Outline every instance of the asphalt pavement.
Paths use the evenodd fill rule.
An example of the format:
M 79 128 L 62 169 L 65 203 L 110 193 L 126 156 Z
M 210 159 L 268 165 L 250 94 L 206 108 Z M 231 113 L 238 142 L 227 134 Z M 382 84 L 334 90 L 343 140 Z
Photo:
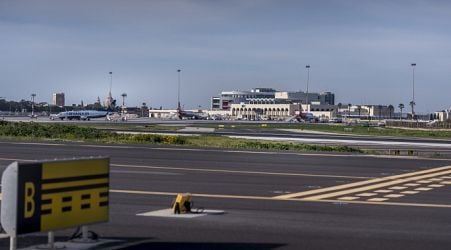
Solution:
M 43 160 L 90 156 L 111 156 L 110 222 L 90 227 L 103 238 L 122 240 L 120 244 L 105 249 L 435 249 L 449 249 L 451 245 L 451 202 L 449 198 L 451 187 L 451 161 L 413 157 L 401 157 L 331 154 L 194 149 L 174 147 L 51 142 L 0 141 L 0 161 L 1 171 L 14 160 L 25 161 Z M 193 194 L 195 207 L 207 209 L 224 210 L 225 214 L 209 215 L 191 219 L 167 217 L 137 216 L 137 214 L 150 212 L 169 208 L 176 194 L 186 192 Z M 19 247 L 46 242 L 45 235 L 41 233 L 19 237 Z M 64 230 L 56 233 L 58 239 L 66 240 L 74 230 Z M 0 248 L 7 249 L 8 239 L 0 239 Z

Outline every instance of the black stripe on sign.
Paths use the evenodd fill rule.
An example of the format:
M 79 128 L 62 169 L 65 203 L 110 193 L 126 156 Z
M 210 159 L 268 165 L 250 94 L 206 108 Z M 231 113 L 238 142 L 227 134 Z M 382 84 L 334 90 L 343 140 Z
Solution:
M 52 213 L 52 210 L 50 209 L 45 209 L 47 210 L 42 210 L 41 213 L 41 215 L 47 215 Z
M 41 183 L 43 184 L 58 183 L 63 182 L 78 181 L 95 179 L 102 178 L 109 178 L 109 174 L 107 172 L 106 174 L 90 175 L 83 176 L 69 177 L 60 178 L 48 179 L 43 179 Z
M 99 184 L 96 184 L 79 186 L 63 188 L 52 189 L 48 190 L 42 190 L 42 194 L 49 194 L 65 192 L 76 191 L 91 189 L 100 188 L 107 188 L 109 187 L 109 183 L 103 183 Z
M 91 195 L 89 194 L 83 194 L 81 197 L 82 200 L 86 200 L 91 198 Z
M 99 207 L 106 206 L 108 206 L 108 201 L 104 201 L 99 203 Z
M 99 196 L 102 197 L 107 197 L 108 196 L 108 192 L 100 192 Z
M 52 204 L 52 199 L 43 199 L 45 200 L 41 200 L 41 205 L 45 205 Z
M 62 200 L 64 202 L 68 202 L 72 201 L 72 197 L 70 196 L 65 196 L 67 197 L 63 197 Z
M 81 209 L 89 209 L 90 208 L 90 204 L 82 204 L 81 207 Z
M 72 207 L 70 206 L 65 206 L 67 207 L 62 207 L 62 212 L 68 212 L 72 210 Z

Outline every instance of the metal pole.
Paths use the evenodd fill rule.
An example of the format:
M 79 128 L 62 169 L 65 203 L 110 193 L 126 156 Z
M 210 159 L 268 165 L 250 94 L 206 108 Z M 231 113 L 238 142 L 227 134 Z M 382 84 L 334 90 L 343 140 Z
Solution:
M 109 93 L 111 94 L 112 89 L 112 85 L 113 75 L 112 76 L 113 72 L 109 72 L 110 76 L 110 86 Z
M 83 226 L 81 227 L 82 235 L 82 240 L 83 242 L 87 242 L 89 240 L 88 235 L 88 226 Z
M 307 112 L 309 109 L 309 105 L 308 107 L 309 103 L 309 75 L 310 65 L 306 65 L 308 75 L 307 80 L 306 96 Z
M 180 111 L 180 96 L 181 80 L 180 74 L 181 70 L 179 69 L 177 70 L 178 74 L 178 105 L 177 107 Z
M 412 106 L 411 104 L 412 112 L 412 120 L 413 120 L 415 116 L 414 107 L 416 103 L 415 102 L 415 69 L 416 63 L 413 63 L 411 64 L 412 68 L 412 82 L 413 80 L 412 85 Z
M 32 100 L 32 109 L 31 118 L 35 117 L 34 116 L 34 103 L 36 94 L 32 93 L 34 94 L 31 94 Z
M 14 236 L 10 236 L 10 250 L 16 250 L 17 248 L 17 238 L 14 234 Z
M 49 249 L 54 249 L 54 233 L 53 231 L 49 231 L 48 234 L 48 245 Z

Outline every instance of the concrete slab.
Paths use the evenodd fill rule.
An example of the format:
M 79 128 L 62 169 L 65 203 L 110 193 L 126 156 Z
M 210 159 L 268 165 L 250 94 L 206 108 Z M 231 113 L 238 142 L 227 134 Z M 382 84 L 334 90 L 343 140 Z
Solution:
M 86 243 L 69 241 L 67 242 L 55 242 L 53 250 L 54 249 L 75 250 L 82 250 L 97 249 L 106 245 L 112 245 L 121 243 L 124 241 L 119 240 L 101 239 L 99 240 L 94 242 L 90 242 Z M 40 244 L 42 245 L 31 246 L 26 248 L 22 248 L 18 250 L 22 250 L 51 249 L 44 245 Z
M 182 129 L 177 130 L 179 131 L 177 132 L 214 132 L 215 130 L 215 128 L 198 127 L 186 127 Z
M 210 209 L 200 210 L 200 211 L 196 213 L 178 214 L 174 214 L 172 209 L 163 209 L 161 210 L 151 211 L 137 214 L 137 216 L 146 216 L 174 218 L 179 218 L 188 219 L 200 217 L 208 215 L 220 215 L 225 213 L 225 211 L 223 210 L 208 210 Z

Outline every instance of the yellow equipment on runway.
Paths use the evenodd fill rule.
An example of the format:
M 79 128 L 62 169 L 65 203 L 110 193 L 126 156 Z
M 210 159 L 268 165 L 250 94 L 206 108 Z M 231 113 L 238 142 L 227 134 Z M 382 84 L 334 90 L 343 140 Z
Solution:
M 191 212 L 192 202 L 192 195 L 188 193 L 184 193 L 186 194 L 178 194 L 174 203 L 172 207 L 174 214 L 188 213 Z

